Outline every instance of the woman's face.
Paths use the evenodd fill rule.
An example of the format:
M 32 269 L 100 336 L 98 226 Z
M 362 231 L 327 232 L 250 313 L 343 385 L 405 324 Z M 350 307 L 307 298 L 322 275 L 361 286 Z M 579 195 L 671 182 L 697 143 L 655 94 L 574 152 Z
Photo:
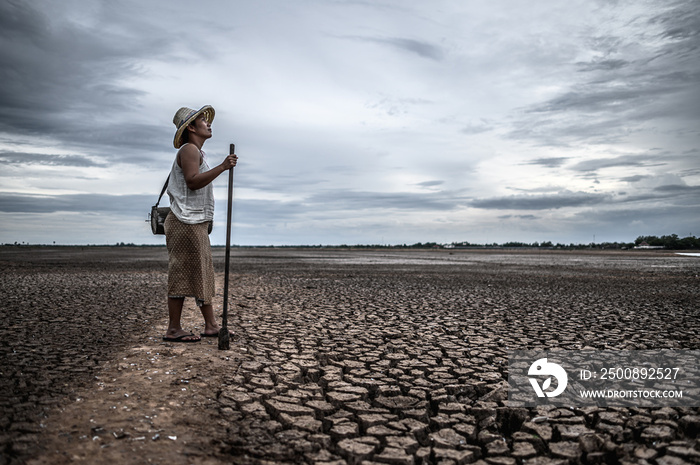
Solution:
M 207 122 L 205 115 L 201 114 L 192 124 L 194 127 L 194 132 L 199 136 L 205 139 L 211 138 L 212 134 L 211 124 Z

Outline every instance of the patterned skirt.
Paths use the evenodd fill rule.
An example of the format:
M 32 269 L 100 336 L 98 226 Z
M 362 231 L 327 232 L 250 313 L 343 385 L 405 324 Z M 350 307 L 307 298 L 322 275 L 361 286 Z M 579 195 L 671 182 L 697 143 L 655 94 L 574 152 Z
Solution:
M 164 223 L 167 249 L 169 256 L 168 279 L 168 296 L 173 298 L 194 297 L 198 306 L 211 304 L 215 293 L 214 272 L 210 243 L 208 233 L 208 223 L 190 224 L 182 223 L 174 214 L 169 213 Z

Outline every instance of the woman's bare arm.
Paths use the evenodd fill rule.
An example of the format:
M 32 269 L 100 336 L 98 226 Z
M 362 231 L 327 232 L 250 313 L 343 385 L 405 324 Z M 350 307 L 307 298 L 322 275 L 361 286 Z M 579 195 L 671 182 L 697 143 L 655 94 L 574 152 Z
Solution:
M 226 157 L 222 163 L 203 173 L 199 173 L 199 167 L 201 163 L 201 156 L 199 150 L 192 144 L 187 144 L 181 148 L 178 154 L 178 163 L 182 170 L 188 188 L 192 190 L 198 190 L 208 185 L 222 173 L 236 165 L 237 159 L 237 155 L 230 155 Z

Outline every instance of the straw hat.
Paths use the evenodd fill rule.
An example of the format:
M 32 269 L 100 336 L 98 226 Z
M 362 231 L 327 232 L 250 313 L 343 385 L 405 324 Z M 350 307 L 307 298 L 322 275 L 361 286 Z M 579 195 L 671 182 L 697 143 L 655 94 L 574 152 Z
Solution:
M 173 119 L 173 122 L 176 127 L 176 132 L 173 143 L 175 148 L 179 148 L 183 145 L 182 138 L 184 132 L 189 124 L 202 114 L 204 114 L 208 123 L 211 124 L 215 115 L 215 111 L 213 107 L 209 105 L 206 105 L 199 110 L 195 110 L 185 107 L 180 108 L 176 113 Z

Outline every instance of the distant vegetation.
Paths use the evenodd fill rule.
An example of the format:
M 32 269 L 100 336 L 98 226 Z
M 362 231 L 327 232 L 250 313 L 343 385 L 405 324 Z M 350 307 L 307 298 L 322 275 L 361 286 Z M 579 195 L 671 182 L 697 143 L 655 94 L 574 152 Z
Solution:
M 700 239 L 693 236 L 689 236 L 684 238 L 680 238 L 675 234 L 659 237 L 653 236 L 641 236 L 636 239 L 635 244 L 637 247 L 645 243 L 651 246 L 662 247 L 668 249 L 680 250 L 683 249 L 696 249 L 700 248 Z
M 432 242 L 422 243 L 418 243 L 410 245 L 394 246 L 392 247 L 411 248 L 533 248 L 556 249 L 588 249 L 592 248 L 601 249 L 617 249 L 648 248 L 660 248 L 677 250 L 694 249 L 700 249 L 700 239 L 693 236 L 689 236 L 684 238 L 680 238 L 675 234 L 660 237 L 654 236 L 640 236 L 633 242 L 610 242 L 579 244 L 571 243 L 567 244 L 557 243 L 553 243 L 550 241 L 529 243 L 513 241 L 500 244 L 496 243 L 478 244 L 465 241 L 461 242 L 454 242 L 450 244 L 439 244 Z
M 681 239 L 675 234 L 665 236 L 640 236 L 633 242 L 610 242 L 579 244 L 572 243 L 566 244 L 558 243 L 554 244 L 550 241 L 529 243 L 521 242 L 491 243 L 479 244 L 466 241 L 447 244 L 442 244 L 434 242 L 394 245 L 376 244 L 307 245 L 285 246 L 256 246 L 262 248 L 285 247 L 314 248 L 323 248 L 328 247 L 368 249 L 373 248 L 408 249 L 467 249 L 490 248 L 529 248 L 552 249 L 616 249 L 621 250 L 641 248 L 684 250 L 691 249 L 700 249 L 700 239 L 693 236 L 686 237 Z
M 235 248 L 244 247 L 271 248 L 276 247 L 301 248 L 323 248 L 327 247 L 350 248 L 381 248 L 404 249 L 424 249 L 443 248 L 447 249 L 458 248 L 464 249 L 471 248 L 529 248 L 552 249 L 617 249 L 622 250 L 638 248 L 665 249 L 677 250 L 700 249 L 700 239 L 693 236 L 682 238 L 675 234 L 660 236 L 640 236 L 633 242 L 611 242 L 580 244 L 571 243 L 567 244 L 558 243 L 554 244 L 550 241 L 529 243 L 521 242 L 508 242 L 501 244 L 495 243 L 479 244 L 466 241 L 447 244 L 440 244 L 435 242 L 395 245 L 371 244 L 349 245 L 345 244 L 339 245 L 317 245 L 269 246 L 245 246 L 231 245 Z M 132 243 L 120 242 L 110 246 L 122 247 L 164 247 L 164 244 L 152 245 L 139 245 Z M 28 246 L 32 244 L 15 242 L 14 244 L 7 243 L 3 246 Z M 111 245 L 88 245 L 93 246 L 102 247 Z M 35 245 L 49 245 L 47 244 L 33 244 Z

